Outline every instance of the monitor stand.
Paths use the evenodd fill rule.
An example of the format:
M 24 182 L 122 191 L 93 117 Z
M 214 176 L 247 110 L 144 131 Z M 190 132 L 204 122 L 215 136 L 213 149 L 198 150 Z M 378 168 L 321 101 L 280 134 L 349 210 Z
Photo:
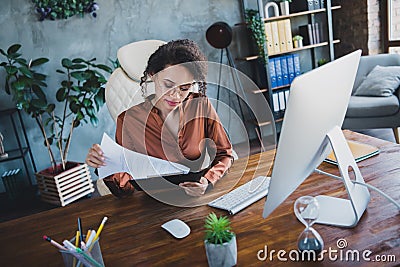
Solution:
M 364 186 L 359 184 L 355 184 L 350 180 L 349 171 L 353 170 L 355 175 L 355 181 L 364 183 L 364 180 L 348 145 L 341 129 L 336 125 L 326 136 L 331 145 L 338 163 L 338 166 L 348 195 L 348 199 L 345 199 L 320 195 L 316 197 L 318 201 L 320 208 L 319 216 L 316 223 L 324 224 L 342 227 L 352 227 L 356 226 L 367 206 L 370 199 L 370 195 L 368 189 Z

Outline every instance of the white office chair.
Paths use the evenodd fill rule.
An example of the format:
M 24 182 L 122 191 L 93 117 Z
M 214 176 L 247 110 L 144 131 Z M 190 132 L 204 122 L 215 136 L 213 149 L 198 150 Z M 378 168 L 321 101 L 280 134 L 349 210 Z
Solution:
M 124 46 L 119 49 L 117 53 L 117 57 L 121 67 L 115 70 L 110 77 L 106 85 L 105 96 L 107 107 L 113 119 L 116 120 L 119 114 L 133 106 L 138 104 L 144 101 L 140 86 L 140 79 L 143 74 L 149 58 L 151 54 L 157 50 L 157 48 L 165 43 L 164 41 L 156 40 L 145 40 L 132 43 Z M 149 83 L 147 87 L 148 92 L 150 93 L 154 92 L 154 83 Z
M 140 79 L 143 74 L 149 58 L 161 45 L 165 44 L 165 41 L 155 40 L 143 40 L 126 45 L 120 48 L 117 52 L 117 57 L 121 67 L 116 69 L 109 78 L 106 85 L 105 94 L 106 104 L 112 118 L 116 121 L 119 114 L 133 106 L 138 104 L 144 101 L 140 85 Z M 100 195 L 106 195 L 111 193 L 104 183 L 102 179 L 98 179 L 96 183 L 98 191 Z M 154 83 L 149 83 L 147 87 L 148 93 L 154 92 Z
M 121 67 L 116 69 L 109 78 L 106 85 L 105 94 L 106 104 L 112 118 L 116 121 L 119 114 L 133 106 L 145 101 L 144 100 L 140 85 L 140 79 L 143 74 L 149 58 L 158 48 L 160 46 L 166 43 L 166 42 L 158 40 L 145 40 L 132 43 L 124 46 L 119 49 L 117 53 L 117 57 Z M 111 193 L 105 185 L 102 179 L 98 179 L 96 183 L 100 195 L 105 195 Z M 147 83 L 147 93 L 150 94 L 154 92 L 154 83 Z M 202 167 L 207 167 L 210 161 L 210 159 L 207 154 Z M 235 160 L 237 158 L 237 154 L 233 151 Z

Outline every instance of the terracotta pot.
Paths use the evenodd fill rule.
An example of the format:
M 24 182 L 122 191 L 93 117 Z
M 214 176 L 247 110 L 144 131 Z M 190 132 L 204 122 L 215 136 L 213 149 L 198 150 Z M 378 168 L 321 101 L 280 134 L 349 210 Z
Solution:
M 66 171 L 62 171 L 61 163 L 56 166 L 56 171 L 51 167 L 41 171 L 35 174 L 39 191 L 42 199 L 44 201 L 52 204 L 64 206 L 76 200 L 94 192 L 94 188 L 89 169 L 86 163 L 66 162 Z

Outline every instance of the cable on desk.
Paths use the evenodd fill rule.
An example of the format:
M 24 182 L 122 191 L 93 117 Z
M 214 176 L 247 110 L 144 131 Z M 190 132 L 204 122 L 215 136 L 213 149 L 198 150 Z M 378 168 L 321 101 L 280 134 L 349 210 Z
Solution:
M 352 183 L 362 185 L 377 192 L 387 199 L 387 200 L 393 204 L 400 210 L 400 204 L 395 201 L 395 200 L 379 189 L 373 186 L 366 183 L 355 181 L 351 181 Z M 325 175 L 338 180 L 344 181 L 344 179 L 342 177 L 334 175 L 330 173 L 317 169 L 315 169 L 315 172 L 321 174 Z

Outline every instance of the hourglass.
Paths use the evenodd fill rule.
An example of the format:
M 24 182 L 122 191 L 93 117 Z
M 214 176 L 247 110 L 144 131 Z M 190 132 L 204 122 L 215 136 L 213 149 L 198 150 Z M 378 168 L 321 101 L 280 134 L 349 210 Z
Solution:
M 319 233 L 315 229 L 311 227 L 317 219 L 319 214 L 319 206 L 317 201 L 315 197 L 309 196 L 302 196 L 295 201 L 294 208 L 295 213 L 297 218 L 305 225 L 305 229 L 299 236 L 297 242 L 299 251 L 305 251 L 303 250 L 311 251 L 315 251 L 316 256 L 323 250 L 324 244 L 322 239 Z

